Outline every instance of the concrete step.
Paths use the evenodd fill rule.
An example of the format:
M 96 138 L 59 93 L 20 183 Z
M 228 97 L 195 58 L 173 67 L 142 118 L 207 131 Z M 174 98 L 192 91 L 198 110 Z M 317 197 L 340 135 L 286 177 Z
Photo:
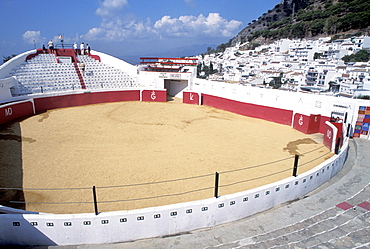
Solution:
M 321 245 L 325 246 L 337 243 L 343 243 L 346 241 L 351 241 L 351 236 L 361 236 L 363 232 L 367 230 L 370 224 L 369 197 L 370 186 L 368 185 L 345 202 L 332 207 L 306 219 L 270 232 L 215 246 L 206 248 L 215 248 L 219 249 L 230 248 L 302 248 L 314 247 Z M 365 246 L 370 240 L 364 237 L 362 242 L 357 245 Z

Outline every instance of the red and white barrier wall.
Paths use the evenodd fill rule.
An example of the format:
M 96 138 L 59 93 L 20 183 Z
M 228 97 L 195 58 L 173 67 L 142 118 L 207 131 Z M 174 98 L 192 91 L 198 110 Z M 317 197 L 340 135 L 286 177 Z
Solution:
M 340 153 L 309 171 L 294 177 L 290 177 L 280 181 L 257 188 L 233 194 L 202 200 L 157 207 L 133 210 L 101 213 L 97 215 L 92 213 L 86 214 L 1 214 L 0 219 L 1 223 L 0 230 L 0 244 L 37 245 L 66 245 L 112 243 L 179 234 L 193 230 L 215 226 L 221 224 L 238 220 L 269 209 L 275 206 L 298 198 L 305 195 L 326 182 L 342 168 L 346 158 L 348 145 L 346 141 Z
M 200 93 L 184 91 L 183 94 L 183 103 L 190 104 L 194 104 L 199 105 L 203 104 L 201 102 L 201 95 Z
M 166 90 L 142 90 L 141 95 L 141 99 L 142 101 L 157 102 L 166 102 L 167 100 L 167 94 Z
M 87 105 L 103 103 L 127 101 L 141 101 L 166 102 L 166 90 L 127 90 L 123 91 L 90 92 L 55 95 L 46 96 L 42 95 L 29 100 L 13 102 L 6 104 L 0 106 L 0 125 L 19 118 L 31 116 L 37 113 L 52 109 Z
M 17 119 L 31 116 L 35 114 L 35 113 L 33 101 L 32 99 L 30 100 L 20 101 L 18 102 L 5 104 L 0 106 L 0 125 Z
M 117 91 L 95 92 L 89 92 L 74 94 L 70 94 L 51 96 L 34 98 L 35 108 L 36 112 L 40 112 L 52 109 L 69 107 L 86 105 L 93 104 L 114 102 L 127 101 L 140 101 L 140 90 L 127 90 L 125 91 Z
M 242 192 L 204 200 L 143 209 L 95 214 L 1 214 L 0 219 L 0 244 L 39 245 L 67 245 L 109 243 L 121 242 L 182 233 L 197 229 L 209 227 L 238 220 L 300 197 L 315 189 L 327 181 L 341 169 L 345 161 L 348 148 L 348 139 L 343 139 L 343 145 L 336 155 L 309 171 L 268 185 Z M 333 137 L 328 138 L 328 145 L 333 142 L 334 130 L 339 128 L 334 125 L 323 125 L 329 118 L 328 112 L 324 107 L 321 111 L 317 111 L 327 104 L 322 98 L 313 99 L 300 95 L 276 92 L 264 89 L 242 89 L 237 86 L 233 86 L 229 89 L 222 85 L 209 85 L 207 89 L 196 89 L 190 92 L 184 92 L 184 103 L 195 104 L 202 104 L 252 117 L 260 118 L 282 124 L 291 125 L 296 129 L 307 133 L 319 131 L 325 134 L 330 128 L 333 133 Z M 44 111 L 49 109 L 108 102 L 125 101 L 166 101 L 166 90 L 138 90 L 85 93 L 67 95 L 43 96 L 34 99 L 34 107 L 36 112 Z M 32 100 L 1 106 L 2 111 L 13 118 L 34 113 Z M 0 119 L 2 123 L 10 121 L 4 116 Z

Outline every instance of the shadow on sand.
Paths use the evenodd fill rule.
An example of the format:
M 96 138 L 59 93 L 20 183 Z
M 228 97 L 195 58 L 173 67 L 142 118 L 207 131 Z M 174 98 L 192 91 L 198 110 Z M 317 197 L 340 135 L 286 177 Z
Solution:
M 0 125 L 0 196 L 0 205 L 20 209 L 25 209 L 25 204 L 16 202 L 25 202 L 24 193 L 21 189 L 23 186 L 22 152 L 22 140 L 20 124 L 16 120 L 16 122 L 7 123 L 7 124 Z M 1 189 L 1 188 L 21 188 L 19 189 Z

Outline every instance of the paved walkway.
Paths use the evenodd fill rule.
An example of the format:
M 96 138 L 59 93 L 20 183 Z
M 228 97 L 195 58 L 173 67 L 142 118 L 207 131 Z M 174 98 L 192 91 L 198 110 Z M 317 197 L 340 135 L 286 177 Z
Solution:
M 114 248 L 125 249 L 158 248 L 186 249 L 191 248 L 223 249 L 230 248 L 370 248 L 370 199 L 370 141 L 359 139 L 350 140 L 350 149 L 348 158 L 342 170 L 326 184 L 297 201 L 282 205 L 239 221 L 212 228 L 195 231 L 181 235 L 163 238 L 157 238 L 116 244 L 67 246 L 51 246 L 47 248 L 80 249 Z M 48 247 L 34 247 L 39 249 Z

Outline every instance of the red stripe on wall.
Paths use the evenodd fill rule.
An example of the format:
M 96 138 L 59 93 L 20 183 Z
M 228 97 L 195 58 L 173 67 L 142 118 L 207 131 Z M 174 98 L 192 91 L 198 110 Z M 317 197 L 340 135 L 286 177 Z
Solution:
M 286 125 L 291 125 L 293 111 L 270 107 L 258 105 L 231 100 L 206 94 L 202 94 L 203 105 L 205 105 L 239 114 L 250 117 L 262 119 L 273 122 Z
M 37 98 L 34 99 L 35 107 L 36 112 L 40 112 L 45 111 L 51 109 L 61 108 L 94 104 L 113 102 L 128 101 L 140 101 L 140 90 L 132 90 L 128 91 L 101 92 L 91 93 L 75 94 L 58 96 Z
M 14 105 L 9 105 L 0 108 L 0 124 L 3 124 L 8 122 L 19 118 L 26 117 L 34 115 L 34 111 L 32 102 L 30 100 L 29 102 L 17 103 L 12 104 Z

